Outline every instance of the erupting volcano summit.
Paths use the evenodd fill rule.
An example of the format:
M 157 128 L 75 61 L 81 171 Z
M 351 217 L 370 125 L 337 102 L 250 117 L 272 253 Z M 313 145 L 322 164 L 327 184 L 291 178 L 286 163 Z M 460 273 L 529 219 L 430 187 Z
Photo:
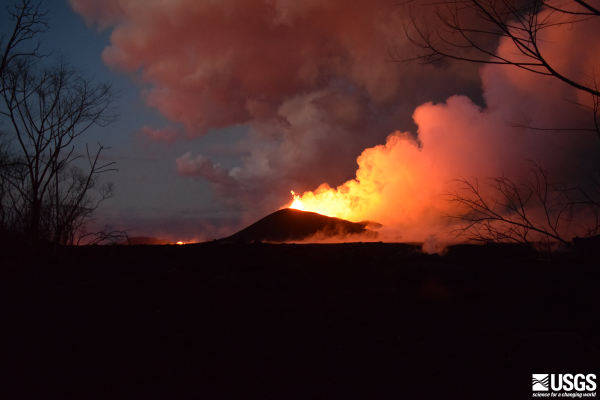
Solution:
M 346 220 L 326 216 L 318 213 L 302 211 L 290 208 L 286 208 L 277 211 L 267 216 L 246 228 L 226 238 L 218 241 L 222 243 L 250 243 L 259 241 L 274 242 L 279 243 L 283 242 L 322 241 L 333 238 L 337 238 L 341 241 L 345 240 L 354 241 L 376 240 L 378 233 L 366 228 L 369 222 L 354 223 Z

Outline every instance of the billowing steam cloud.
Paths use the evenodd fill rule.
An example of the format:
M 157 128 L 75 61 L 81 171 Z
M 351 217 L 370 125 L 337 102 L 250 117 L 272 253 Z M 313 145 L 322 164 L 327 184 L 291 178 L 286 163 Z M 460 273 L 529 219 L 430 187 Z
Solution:
M 345 206 L 329 213 L 356 221 L 375 220 L 400 233 L 405 240 L 419 240 L 439 230 L 442 214 L 449 210 L 440 194 L 450 188 L 448 182 L 458 177 L 519 176 L 527 169 L 527 159 L 539 160 L 556 180 L 579 184 L 594 172 L 600 141 L 593 133 L 540 131 L 509 127 L 507 122 L 546 128 L 590 126 L 592 115 L 582 107 L 562 99 L 588 104 L 592 100 L 555 79 L 501 66 L 488 66 L 479 71 L 471 64 L 401 67 L 388 61 L 388 48 L 406 49 L 402 26 L 408 19 L 404 10 L 387 1 L 372 2 L 267 0 L 179 1 L 120 0 L 108 2 L 96 0 L 71 0 L 72 7 L 90 23 L 112 28 L 111 45 L 103 52 L 103 60 L 110 66 L 139 76 L 148 86 L 144 93 L 146 101 L 175 123 L 184 127 L 189 141 L 210 129 L 244 123 L 252 127 L 244 144 L 250 149 L 239 167 L 229 169 L 212 163 L 206 155 L 186 153 L 175 161 L 179 175 L 206 179 L 220 199 L 233 208 L 245 209 L 248 223 L 288 203 L 290 188 L 302 193 L 329 182 L 304 196 L 304 200 L 331 198 Z M 593 75 L 593 65 L 600 66 L 600 25 L 592 21 L 550 31 L 544 45 L 548 58 L 567 73 Z M 151 139 L 168 142 L 174 140 L 177 130 L 145 127 L 141 130 Z M 498 52 L 515 53 L 510 42 L 500 42 Z M 411 115 L 419 131 L 401 134 L 412 129 Z
M 112 45 L 104 50 L 103 59 L 110 66 L 133 73 L 139 71 L 143 80 L 153 86 L 146 94 L 147 101 L 173 120 L 184 124 L 190 135 L 200 135 L 210 128 L 247 122 L 251 119 L 270 119 L 284 101 L 301 93 L 317 92 L 331 86 L 335 79 L 341 87 L 352 83 L 378 105 L 393 104 L 401 84 L 395 69 L 384 62 L 388 46 L 393 45 L 401 22 L 400 11 L 389 7 L 387 2 L 335 2 L 273 0 L 181 1 L 170 2 L 139 0 L 112 1 L 105 9 L 105 2 L 96 0 L 71 0 L 73 9 L 84 16 L 89 23 L 97 22 L 102 26 L 114 26 L 111 37 Z
M 410 238 L 422 240 L 444 221 L 442 216 L 453 212 L 447 199 L 440 195 L 453 188 L 452 181 L 458 178 L 508 176 L 516 180 L 526 174 L 532 160 L 540 163 L 549 172 L 551 179 L 568 184 L 572 187 L 585 187 L 599 166 L 598 159 L 600 144 L 596 132 L 576 132 L 577 128 L 589 128 L 593 126 L 593 116 L 584 106 L 592 106 L 592 97 L 574 89 L 557 80 L 514 68 L 487 66 L 481 70 L 486 108 L 480 107 L 464 96 L 453 96 L 441 104 L 426 103 L 416 108 L 413 117 L 418 129 L 418 143 L 410 134 L 395 132 L 388 137 L 386 144 L 366 149 L 358 159 L 359 166 L 355 178 L 332 190 L 326 183 L 313 192 L 305 193 L 302 199 L 307 209 L 323 212 L 356 221 L 370 219 L 380 221 L 398 229 Z M 600 50 L 600 23 L 569 26 L 568 36 L 556 29 L 544 41 L 546 58 L 563 71 L 580 78 L 577 74 L 594 73 L 594 66 L 600 65 L 599 53 L 581 45 L 583 37 L 588 37 L 593 49 Z M 572 131 L 533 130 L 522 127 L 507 126 L 507 122 L 525 125 L 524 118 L 530 126 L 542 128 L 576 128 Z M 500 42 L 499 53 L 518 53 L 511 43 Z

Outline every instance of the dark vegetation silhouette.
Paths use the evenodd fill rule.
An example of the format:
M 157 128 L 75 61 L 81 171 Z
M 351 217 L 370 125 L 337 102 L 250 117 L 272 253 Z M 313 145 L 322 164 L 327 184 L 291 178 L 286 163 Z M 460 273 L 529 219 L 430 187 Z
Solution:
M 118 95 L 110 84 L 99 82 L 71 65 L 67 57 L 39 53 L 41 42 L 33 40 L 48 29 L 47 12 L 42 10 L 40 1 L 23 0 L 8 8 L 8 15 L 15 29 L 0 38 L 0 48 L 2 59 L 0 72 L 1 98 L 0 115 L 5 129 L 0 146 L 0 228 L 7 236 L 23 238 L 35 252 L 42 243 L 53 243 L 55 251 L 59 245 L 113 243 L 120 241 L 126 234 L 106 227 L 99 232 L 87 232 L 86 228 L 96 210 L 103 201 L 114 195 L 112 183 L 100 184 L 100 174 L 115 170 L 112 162 L 102 163 L 99 156 L 106 148 L 99 143 L 95 152 L 86 143 L 84 151 L 75 148 L 78 138 L 94 125 L 104 127 L 115 121 L 119 113 L 114 103 Z
M 538 162 L 532 162 L 529 176 L 522 177 L 517 180 L 502 176 L 485 179 L 482 187 L 476 177 L 470 180 L 463 178 L 456 180 L 460 185 L 458 190 L 445 192 L 447 201 L 458 204 L 458 214 L 447 216 L 456 224 L 452 231 L 458 237 L 462 237 L 473 243 L 518 243 L 551 252 L 554 243 L 561 243 L 569 248 L 573 232 L 588 238 L 598 234 L 600 227 L 599 219 L 600 205 L 600 186 L 596 185 L 596 192 L 591 195 L 579 188 L 560 187 L 549 181 L 548 174 Z
M 537 130 L 564 131 L 581 130 L 595 132 L 600 139 L 600 90 L 598 83 L 596 70 L 578 72 L 583 74 L 583 78 L 559 71 L 547 58 L 540 46 L 544 32 L 600 18 L 600 10 L 591 3 L 583 0 L 446 0 L 439 2 L 427 3 L 421 7 L 414 7 L 415 2 L 411 0 L 400 4 L 408 7 L 411 14 L 411 21 L 405 28 L 405 33 L 416 50 L 411 56 L 396 51 L 392 56 L 394 60 L 403 63 L 413 62 L 436 63 L 451 60 L 474 63 L 507 65 L 537 74 L 555 78 L 580 91 L 587 93 L 592 99 L 591 105 L 576 103 L 592 112 L 592 125 L 588 128 L 556 127 L 533 127 L 528 124 L 513 124 Z M 500 39 L 509 39 L 514 45 L 515 52 L 506 55 L 500 55 L 496 52 L 497 44 Z M 420 13 L 426 14 L 426 18 L 420 18 Z
M 583 104 L 567 99 L 591 112 L 591 123 L 586 128 L 532 126 L 528 121 L 524 124 L 508 122 L 508 126 L 547 131 L 582 131 L 595 132 L 600 139 L 600 90 L 595 69 L 583 72 L 583 78 L 558 71 L 547 58 L 540 45 L 544 31 L 586 22 L 600 17 L 600 10 L 591 3 L 583 0 L 447 0 L 416 6 L 417 2 L 409 1 L 397 4 L 408 8 L 411 14 L 411 21 L 405 28 L 405 34 L 414 46 L 415 53 L 409 56 L 396 51 L 392 56 L 395 61 L 402 63 L 418 62 L 435 64 L 450 60 L 473 63 L 506 65 L 557 79 L 590 96 L 591 104 Z M 448 216 L 460 225 L 452 231 L 458 236 L 477 243 L 522 243 L 526 244 L 558 242 L 568 245 L 571 241 L 568 236 L 575 212 L 588 218 L 578 228 L 586 238 L 600 233 L 600 187 L 597 180 L 592 179 L 595 187 L 592 191 L 581 188 L 560 187 L 548 181 L 548 174 L 539 163 L 534 163 L 530 171 L 534 179 L 502 176 L 485 178 L 486 191 L 494 193 L 492 198 L 486 198 L 477 178 L 468 179 L 462 178 L 457 179 L 462 189 L 446 194 L 448 201 L 458 204 L 465 213 Z M 500 56 L 496 50 L 500 39 L 508 39 L 514 44 L 515 52 Z

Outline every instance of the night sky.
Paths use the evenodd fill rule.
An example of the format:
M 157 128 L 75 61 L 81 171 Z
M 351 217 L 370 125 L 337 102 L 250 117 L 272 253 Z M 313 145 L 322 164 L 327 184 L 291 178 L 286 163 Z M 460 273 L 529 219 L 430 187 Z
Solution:
M 564 99 L 586 103 L 592 99 L 557 80 L 508 67 L 455 62 L 401 65 L 391 60 L 390 52 L 413 53 L 402 26 L 409 21 L 408 11 L 389 0 L 362 1 L 224 0 L 219 1 L 81 0 L 45 0 L 51 29 L 41 36 L 45 49 L 68 55 L 73 63 L 120 90 L 120 119 L 106 128 L 92 128 L 80 142 L 112 147 L 103 155 L 120 170 L 103 178 L 115 182 L 116 195 L 98 209 L 96 223 L 129 230 L 129 236 L 153 236 L 175 241 L 199 241 L 226 236 L 291 202 L 290 189 L 300 194 L 322 188 L 343 205 L 334 215 L 354 221 L 367 220 L 381 222 L 392 239 L 421 240 L 444 231 L 442 217 L 448 206 L 440 196 L 453 178 L 526 175 L 529 160 L 538 160 L 557 183 L 583 186 L 598 168 L 600 141 L 595 133 L 580 131 L 535 131 L 507 126 L 507 122 L 546 127 L 590 127 L 591 113 Z M 589 75 L 600 62 L 600 21 L 596 20 L 550 31 L 546 42 L 548 59 L 573 76 Z M 496 52 L 514 53 L 510 43 L 500 42 Z

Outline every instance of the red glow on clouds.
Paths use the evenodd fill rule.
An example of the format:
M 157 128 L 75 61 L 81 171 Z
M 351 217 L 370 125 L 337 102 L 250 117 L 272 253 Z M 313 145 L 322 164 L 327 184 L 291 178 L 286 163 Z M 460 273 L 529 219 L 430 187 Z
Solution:
M 241 227 L 289 202 L 289 189 L 299 190 L 304 208 L 355 221 L 368 220 L 380 222 L 406 240 L 420 240 L 444 229 L 441 216 L 450 211 L 440 194 L 450 189 L 449 182 L 459 177 L 522 176 L 530 159 L 539 160 L 557 180 L 585 179 L 593 168 L 599 145 L 594 134 L 577 132 L 553 133 L 509 127 L 506 121 L 541 127 L 582 127 L 592 120 L 588 111 L 563 99 L 589 104 L 591 99 L 557 80 L 509 67 L 488 65 L 479 71 L 471 64 L 453 64 L 437 69 L 432 66 L 401 67 L 386 61 L 389 46 L 406 46 L 401 25 L 409 19 L 405 10 L 383 1 L 370 2 L 269 0 L 177 1 L 120 0 L 107 3 L 99 0 L 70 0 L 74 10 L 102 27 L 112 26 L 111 45 L 103 53 L 103 61 L 113 68 L 140 75 L 148 87 L 144 92 L 146 101 L 174 122 L 184 125 L 188 139 L 201 135 L 209 129 L 247 123 L 253 128 L 243 144 L 249 153 L 241 158 L 243 166 L 230 169 L 212 162 L 208 156 L 187 152 L 175 160 L 178 175 L 208 180 L 218 198 L 248 211 Z M 600 28 L 597 19 L 545 31 L 542 45 L 547 58 L 563 72 L 574 76 L 593 75 L 593 65 L 600 65 Z M 482 108 L 464 95 L 449 96 L 455 91 L 481 82 L 486 108 Z M 141 130 L 150 140 L 171 143 L 179 136 L 176 130 L 145 127 Z M 512 42 L 500 41 L 499 54 L 515 54 Z M 411 114 L 418 132 L 401 132 Z M 428 101 L 443 92 L 445 102 Z M 323 210 L 325 203 L 335 205 Z
M 273 111 L 286 99 L 299 93 L 316 91 L 328 87 L 333 76 L 349 79 L 362 87 L 379 103 L 390 102 L 400 87 L 394 69 L 387 68 L 384 58 L 391 40 L 396 36 L 395 28 L 401 21 L 398 10 L 382 10 L 383 3 L 373 2 L 261 0 L 198 1 L 190 0 L 167 2 L 128 0 L 106 2 L 95 0 L 70 0 L 74 10 L 90 22 L 95 21 L 102 26 L 115 25 L 111 34 L 111 45 L 104 50 L 102 57 L 107 65 L 128 72 L 141 71 L 143 80 L 152 86 L 145 94 L 147 102 L 172 120 L 183 123 L 191 134 L 200 135 L 211 127 L 221 127 L 249 121 L 255 111 L 254 102 L 259 101 Z

